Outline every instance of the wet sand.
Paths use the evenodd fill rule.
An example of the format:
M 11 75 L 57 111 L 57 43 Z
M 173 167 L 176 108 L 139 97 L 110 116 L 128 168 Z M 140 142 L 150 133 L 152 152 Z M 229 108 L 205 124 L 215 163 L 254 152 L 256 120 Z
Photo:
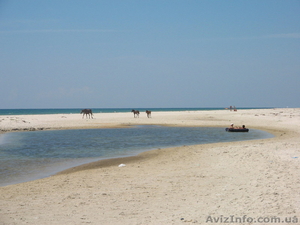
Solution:
M 272 133 L 276 137 L 269 139 L 209 144 L 160 149 L 142 153 L 133 157 L 105 160 L 76 167 L 47 178 L 0 188 L 0 224 L 167 224 L 217 224 L 229 217 L 233 220 L 239 217 L 256 220 L 257 225 L 260 217 L 267 219 L 275 216 L 279 218 L 281 224 L 291 224 L 284 221 L 285 219 L 300 220 L 300 193 L 300 173 L 299 169 L 300 151 L 300 109 L 287 109 L 262 109 L 230 111 L 226 110 L 208 111 L 158 112 L 152 113 L 152 118 L 147 118 L 145 113 L 141 113 L 140 118 L 133 118 L 133 113 L 119 113 L 95 114 L 93 119 L 82 119 L 80 114 L 35 115 L 17 116 L 0 116 L 0 124 L 2 132 L 28 130 L 92 128 L 129 126 L 139 124 L 154 124 L 174 126 L 207 126 L 226 127 L 233 123 L 238 126 L 246 125 L 249 129 L 261 129 Z M 118 166 L 125 163 L 123 167 Z

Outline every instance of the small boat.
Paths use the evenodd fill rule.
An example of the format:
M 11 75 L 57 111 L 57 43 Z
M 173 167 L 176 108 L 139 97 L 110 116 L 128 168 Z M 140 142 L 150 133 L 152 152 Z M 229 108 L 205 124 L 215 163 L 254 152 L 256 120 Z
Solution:
M 249 129 L 245 128 L 239 128 L 241 129 L 237 128 L 238 129 L 232 128 L 226 128 L 225 130 L 228 132 L 249 132 Z

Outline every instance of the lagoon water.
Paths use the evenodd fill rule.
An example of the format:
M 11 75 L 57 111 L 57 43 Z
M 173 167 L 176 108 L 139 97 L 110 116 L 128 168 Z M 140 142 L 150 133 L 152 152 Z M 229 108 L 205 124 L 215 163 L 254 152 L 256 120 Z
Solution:
M 144 151 L 160 148 L 188 145 L 245 140 L 269 138 L 273 136 L 266 132 L 258 130 L 251 130 L 247 133 L 235 133 L 225 132 L 225 128 L 178 127 L 150 126 L 137 126 L 130 128 L 100 129 L 67 130 L 49 131 L 22 132 L 8 133 L 0 135 L 0 186 L 18 183 L 46 177 L 68 168 L 86 163 L 109 158 L 132 156 Z

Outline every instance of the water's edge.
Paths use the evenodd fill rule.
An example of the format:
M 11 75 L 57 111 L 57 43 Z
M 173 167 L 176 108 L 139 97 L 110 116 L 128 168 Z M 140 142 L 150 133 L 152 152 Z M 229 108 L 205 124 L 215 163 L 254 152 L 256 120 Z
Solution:
M 116 165 L 125 161 L 129 161 L 136 160 L 140 157 L 140 153 L 148 152 L 153 150 L 160 149 L 159 147 L 152 148 L 150 147 L 148 148 L 144 148 L 138 151 L 130 152 L 132 153 L 125 155 L 127 156 L 121 155 L 117 155 L 113 157 L 96 157 L 75 159 L 70 161 L 66 160 L 59 161 L 49 169 L 44 170 L 42 173 L 36 174 L 33 177 L 20 179 L 17 181 L 9 182 L 0 184 L 0 186 L 4 186 L 14 184 L 26 182 L 51 176 L 58 174 L 67 173 L 76 171 L 93 167 L 93 165 L 97 164 L 98 168 L 101 163 L 101 167 L 108 166 Z M 191 146 L 196 145 L 207 144 L 209 143 L 196 143 L 192 144 L 186 143 L 188 144 L 173 145 L 165 146 L 161 147 L 162 149 L 173 147 L 177 147 L 187 145 Z M 272 134 L 265 132 L 261 137 L 254 139 L 250 139 L 253 140 L 264 139 L 274 137 Z M 229 141 L 220 141 L 216 142 L 209 142 L 210 144 L 215 143 L 224 143 Z M 248 140 L 238 140 L 234 142 L 246 141 Z M 265 131 L 260 131 L 263 132 Z

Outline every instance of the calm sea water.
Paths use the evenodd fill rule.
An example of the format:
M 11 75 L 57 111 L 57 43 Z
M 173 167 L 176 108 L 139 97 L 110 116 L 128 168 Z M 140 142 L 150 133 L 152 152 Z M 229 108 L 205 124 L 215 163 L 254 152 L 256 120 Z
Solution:
M 47 114 L 78 114 L 83 109 L 77 108 L 70 108 L 66 109 L 0 109 L 0 115 L 28 115 Z M 147 110 L 156 111 L 192 111 L 213 110 L 224 110 L 224 106 L 223 108 L 134 108 L 137 110 L 143 111 Z M 93 113 L 103 113 L 122 112 L 131 112 L 132 108 L 91 108 L 93 111 Z M 260 109 L 258 108 L 237 108 L 240 109 Z
M 90 162 L 108 158 L 123 157 L 135 155 L 141 152 L 154 149 L 175 146 L 191 145 L 209 143 L 235 141 L 268 138 L 272 137 L 271 134 L 258 130 L 252 130 L 248 133 L 235 133 L 225 132 L 224 128 L 171 127 L 155 126 L 137 126 L 130 128 L 100 129 L 70 130 L 23 132 L 7 133 L 0 135 L 0 186 L 28 181 L 49 176 L 68 168 Z

